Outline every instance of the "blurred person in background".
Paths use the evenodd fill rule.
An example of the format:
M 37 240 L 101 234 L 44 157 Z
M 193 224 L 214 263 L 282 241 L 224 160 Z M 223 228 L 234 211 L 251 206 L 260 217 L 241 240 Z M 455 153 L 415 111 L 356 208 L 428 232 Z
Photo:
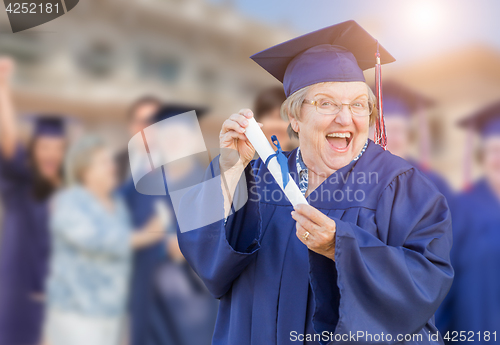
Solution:
M 162 307 L 161 296 L 156 283 L 157 273 L 161 265 L 167 258 L 167 245 L 177 242 L 167 240 L 167 235 L 162 240 L 142 248 L 134 253 L 132 269 L 130 303 L 130 341 L 131 345 L 174 344 L 180 343 L 176 331 L 172 324 L 172 315 Z M 147 195 L 139 193 L 136 189 L 131 169 L 151 169 L 149 160 L 139 162 L 139 166 L 130 167 L 129 150 L 134 150 L 134 147 L 128 147 L 119 157 L 120 174 L 123 178 L 120 190 L 130 214 L 132 225 L 136 228 L 142 227 L 160 214 L 165 221 L 163 231 L 173 226 L 170 208 L 165 203 L 165 197 L 160 195 Z M 144 96 L 133 103 L 129 110 L 129 134 L 131 138 L 156 121 L 156 116 L 161 106 L 161 102 L 156 98 L 149 96 Z M 142 151 L 145 148 L 137 148 Z M 180 250 L 176 249 L 180 255 Z
M 2 235 L 0 247 L 0 345 L 21 345 L 39 344 L 44 312 L 44 288 L 49 255 L 48 210 L 48 200 L 52 194 L 62 183 L 62 163 L 66 148 L 65 128 L 63 119 L 56 116 L 41 116 L 35 118 L 34 132 L 27 146 L 22 142 L 10 92 L 10 82 L 14 69 L 14 62 L 8 58 L 0 58 L 0 191 L 3 206 Z
M 431 169 L 429 165 L 429 147 L 430 143 L 429 130 L 427 119 L 427 111 L 435 102 L 394 81 L 385 81 L 383 87 L 384 102 L 383 105 L 387 136 L 387 149 L 392 153 L 408 161 L 426 175 L 436 186 L 441 193 L 450 201 L 452 197 L 452 191 L 445 179 Z M 412 146 L 418 139 L 419 148 L 418 159 L 411 155 Z M 413 123 L 416 118 L 418 124 Z
M 478 157 L 484 174 L 482 178 L 457 196 L 452 205 L 453 228 L 454 234 L 451 256 L 453 266 L 455 270 L 455 280 L 449 293 L 436 315 L 437 324 L 448 344 L 464 343 L 468 340 L 480 344 L 496 343 L 500 334 L 500 188 L 500 102 L 499 102 L 463 120 L 460 125 L 468 129 L 471 136 L 475 131 L 481 137 Z M 470 156 L 467 161 L 471 165 Z
M 286 97 L 282 87 L 277 86 L 265 89 L 257 95 L 254 105 L 255 113 L 254 114 L 256 121 L 263 124 L 262 129 L 268 140 L 272 145 L 271 140 L 272 135 L 276 135 L 280 143 L 285 151 L 290 151 L 297 147 L 298 143 L 294 134 L 289 128 L 288 119 L 285 120 L 281 118 L 280 112 L 281 106 L 286 99 Z
M 170 322 L 177 345 L 210 345 L 217 315 L 218 301 L 214 300 L 202 282 L 183 257 L 178 245 L 177 234 L 178 225 L 171 196 L 178 191 L 197 184 L 202 181 L 205 169 L 209 162 L 206 153 L 192 154 L 192 148 L 182 142 L 179 138 L 193 138 L 193 143 L 200 133 L 197 120 L 207 113 L 206 109 L 198 108 L 193 106 L 168 104 L 161 107 L 155 117 L 155 133 L 158 139 L 157 145 L 155 152 L 159 152 L 167 158 L 173 155 L 179 158 L 162 166 L 168 190 L 167 195 L 163 198 L 172 220 L 168 229 L 167 246 L 167 258 L 159 268 L 156 277 L 156 283 L 161 297 L 159 302 L 166 314 L 171 315 Z M 196 118 L 190 114 L 180 115 L 195 110 Z
M 52 238 L 52 252 L 49 279 L 47 285 L 47 312 L 46 337 L 50 345 L 116 345 L 120 343 L 124 325 L 128 295 L 131 266 L 132 250 L 142 248 L 161 241 L 163 237 L 162 225 L 159 218 L 154 217 L 137 231 L 133 232 L 129 219 L 129 215 L 123 200 L 115 191 L 118 184 L 116 165 L 112 154 L 102 139 L 94 136 L 87 136 L 78 141 L 70 150 L 66 162 L 66 175 L 68 187 L 56 195 L 52 204 L 50 226 Z
M 146 95 L 133 102 L 127 111 L 127 115 L 129 135 L 131 137 L 140 132 L 151 124 L 154 117 L 161 105 L 161 101 L 154 96 Z M 119 153 L 117 157 L 118 173 L 121 183 L 123 183 L 130 179 L 130 166 L 128 149 L 125 149 Z
M 180 251 L 176 237 L 177 223 L 169 195 L 148 195 L 139 193 L 136 188 L 136 183 L 133 179 L 133 172 L 140 169 L 152 170 L 148 158 L 144 162 L 135 162 L 127 167 L 129 177 L 121 189 L 131 213 L 134 225 L 139 226 L 158 213 L 164 216 L 167 235 L 162 243 L 145 248 L 135 253 L 132 283 L 131 308 L 131 343 L 139 345 L 147 344 L 164 345 L 174 344 L 179 345 L 197 345 L 210 344 L 216 317 L 217 306 L 199 280 L 185 261 Z M 169 150 L 177 152 L 182 149 L 174 139 L 172 132 L 183 135 L 191 135 L 186 126 L 169 123 L 169 125 L 156 124 L 173 116 L 192 110 L 190 107 L 174 105 L 161 105 L 149 121 L 149 125 L 155 125 L 148 133 L 148 153 L 153 161 L 158 161 L 158 157 L 151 157 L 158 153 L 162 154 Z M 178 186 L 190 179 L 191 175 L 195 168 L 191 159 L 177 161 L 174 165 L 153 168 L 163 174 L 168 175 L 169 187 L 171 182 Z M 131 116 L 131 136 L 146 128 L 133 127 L 134 116 Z M 165 189 L 162 176 L 160 189 Z M 129 145 L 128 150 L 134 150 L 134 147 Z M 198 110 L 197 115 L 201 115 L 203 111 Z M 145 126 L 148 122 L 142 122 Z

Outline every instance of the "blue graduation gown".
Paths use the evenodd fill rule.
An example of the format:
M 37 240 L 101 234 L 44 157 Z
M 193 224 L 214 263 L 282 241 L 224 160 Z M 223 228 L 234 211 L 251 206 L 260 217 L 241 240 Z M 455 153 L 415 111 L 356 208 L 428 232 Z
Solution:
M 159 302 L 164 310 L 169 312 L 170 318 L 169 323 L 175 330 L 177 338 L 173 345 L 210 345 L 216 320 L 218 303 L 208 292 L 203 284 L 186 262 L 179 263 L 169 260 L 163 264 L 158 273 L 157 282 L 161 296 L 161 298 Z
M 496 332 L 497 342 L 500 336 L 500 275 L 499 271 L 500 253 L 500 201 L 493 193 L 486 180 L 481 180 L 469 190 L 458 195 L 452 207 L 454 230 L 454 245 L 452 251 L 452 262 L 456 273 L 455 280 L 449 293 L 437 314 L 437 323 L 442 333 L 456 331 L 459 335 L 450 344 L 460 343 L 460 331 L 477 344 L 488 344 L 495 343 L 492 334 L 489 342 L 485 340 L 483 331 Z M 481 332 L 480 338 L 476 332 Z M 455 335 L 450 333 L 451 338 Z
M 197 282 L 190 281 L 191 269 L 167 259 L 164 241 L 135 252 L 130 303 L 132 325 L 131 332 L 131 345 L 208 345 L 213 331 L 213 327 L 216 311 L 213 300 L 204 289 L 196 289 Z M 155 209 L 153 204 L 161 199 L 173 212 L 169 196 L 151 196 L 137 193 L 132 179 L 125 184 L 121 190 L 130 209 L 133 222 L 136 228 L 143 227 L 154 215 Z M 177 225 L 174 221 L 172 225 L 175 231 Z
M 41 302 L 33 300 L 30 295 L 44 293 L 44 284 L 48 269 L 49 245 L 48 220 L 48 211 L 47 202 L 34 200 L 32 186 L 32 173 L 28 166 L 26 150 L 20 145 L 11 159 L 0 158 L 0 193 L 2 198 L 3 216 L 0 245 L 0 345 L 36 344 L 40 341 L 44 310 L 44 306 Z
M 418 169 L 437 187 L 438 191 L 444 195 L 448 202 L 449 205 L 453 199 L 453 191 L 443 177 L 439 174 L 434 171 L 427 168 L 422 167 L 422 165 L 412 160 L 407 160 L 412 164 Z
M 307 198 L 311 205 L 336 221 L 337 228 L 335 261 L 308 250 L 296 236 L 296 224 L 290 214 L 293 208 L 285 198 L 278 198 L 279 186 L 264 175 L 268 171 L 260 159 L 253 161 L 245 171 L 249 198 L 246 204 L 229 217 L 226 224 L 221 220 L 204 227 L 179 234 L 179 241 L 184 255 L 214 296 L 221 300 L 213 344 L 265 345 L 280 344 L 326 344 L 335 339 L 353 343 L 352 333 L 363 331 L 374 335 L 391 334 L 392 340 L 385 343 L 396 343 L 398 334 L 421 334 L 423 339 L 405 344 L 442 343 L 442 339 L 429 340 L 428 333 L 436 334 L 433 315 L 448 291 L 453 278 L 449 255 L 452 239 L 450 213 L 444 197 L 422 173 L 400 158 L 388 153 L 371 141 L 362 157 L 334 173 Z M 205 186 L 198 186 L 184 200 L 205 200 L 211 203 L 219 203 L 222 217 L 222 193 L 206 195 Z M 328 338 L 296 341 L 294 337 L 305 333 L 313 336 L 327 331 Z M 290 170 L 297 179 L 295 163 L 296 151 L 292 151 L 288 159 Z M 207 171 L 207 179 L 219 174 L 216 159 Z M 365 176 L 367 182 L 370 173 L 379 180 L 364 184 L 358 179 Z M 362 191 L 354 198 L 353 191 Z
M 165 328 L 164 318 L 161 311 L 156 310 L 159 297 L 155 288 L 155 273 L 159 266 L 165 259 L 165 247 L 163 243 L 158 243 L 138 250 L 134 253 L 130 300 L 131 322 L 131 345 L 163 345 L 172 343 L 172 338 L 170 334 L 164 332 L 162 328 Z M 136 190 L 133 182 L 131 178 L 121 189 L 122 194 L 130 211 L 131 220 L 135 229 L 140 229 L 155 215 L 154 203 L 157 197 L 140 194 Z

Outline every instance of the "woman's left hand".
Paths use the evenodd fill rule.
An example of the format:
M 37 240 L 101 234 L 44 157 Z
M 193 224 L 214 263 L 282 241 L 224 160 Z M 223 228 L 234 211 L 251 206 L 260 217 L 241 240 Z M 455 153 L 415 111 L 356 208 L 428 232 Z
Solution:
M 335 261 L 335 245 L 336 225 L 335 221 L 308 204 L 298 204 L 292 212 L 292 217 L 296 222 L 296 235 L 309 249 L 317 253 L 325 256 Z

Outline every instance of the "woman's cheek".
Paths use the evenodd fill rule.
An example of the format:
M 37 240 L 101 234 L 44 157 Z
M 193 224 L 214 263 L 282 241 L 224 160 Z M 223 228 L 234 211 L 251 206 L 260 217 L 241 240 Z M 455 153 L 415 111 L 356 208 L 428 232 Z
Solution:
M 356 119 L 355 124 L 355 126 L 359 134 L 361 134 L 368 135 L 369 129 L 369 117 L 362 117 L 364 118 L 360 118 Z

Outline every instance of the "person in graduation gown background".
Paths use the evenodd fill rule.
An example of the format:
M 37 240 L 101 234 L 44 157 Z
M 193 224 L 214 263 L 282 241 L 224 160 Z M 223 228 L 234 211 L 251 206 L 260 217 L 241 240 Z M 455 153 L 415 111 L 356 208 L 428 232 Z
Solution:
M 212 344 L 286 344 L 373 343 L 434 344 L 443 342 L 434 324 L 433 315 L 449 290 L 453 277 L 449 256 L 452 238 L 450 213 L 445 198 L 422 172 L 368 139 L 369 128 L 378 118 L 374 108 L 375 98 L 365 81 L 362 70 L 374 67 L 378 42 L 352 20 L 293 39 L 254 55 L 252 59 L 283 83 L 287 99 L 281 109 L 299 139 L 300 146 L 286 155 L 288 160 L 280 169 L 288 169 L 310 204 L 292 207 L 272 178 L 261 158 L 253 161 L 254 150 L 244 133 L 253 112 L 246 108 L 232 115 L 224 122 L 220 135 L 221 154 L 207 171 L 207 181 L 224 176 L 218 193 L 206 190 L 207 183 L 194 188 L 183 200 L 205 202 L 207 207 L 219 206 L 220 220 L 196 229 L 183 229 L 178 236 L 182 252 L 213 295 L 221 301 Z M 232 212 L 230 200 L 248 192 L 247 203 Z M 391 55 L 380 45 L 381 63 L 394 62 Z M 181 203 L 187 217 L 196 217 L 191 205 Z M 350 338 L 357 332 L 379 336 L 378 341 L 373 338 Z M 235 160 L 230 150 L 239 152 L 239 159 Z M 369 182 L 368 175 L 378 177 Z M 402 340 L 398 335 L 411 337 Z
M 3 209 L 2 232 L 0 247 L 0 345 L 24 345 L 37 344 L 41 341 L 44 310 L 44 284 L 47 275 L 50 243 L 48 229 L 48 199 L 62 182 L 62 164 L 66 148 L 64 121 L 60 116 L 42 115 L 34 118 L 34 132 L 27 146 L 22 142 L 10 92 L 10 80 L 14 70 L 14 62 L 7 58 L 0 58 L 0 191 Z
M 129 305 L 130 315 L 130 344 L 135 345 L 168 344 L 173 341 L 171 335 L 165 331 L 167 323 L 156 308 L 158 296 L 154 282 L 156 271 L 165 258 L 165 251 L 164 238 L 160 238 L 155 242 L 134 252 L 133 258 Z M 118 157 L 119 174 L 123 180 L 123 184 L 120 188 L 120 193 L 123 197 L 130 214 L 132 224 L 135 229 L 141 228 L 156 217 L 160 217 L 156 204 L 158 197 L 141 194 L 136 190 L 132 176 L 128 150 L 124 150 Z M 130 135 L 134 135 L 154 122 L 155 115 L 161 107 L 161 102 L 154 97 L 146 96 L 133 103 L 129 110 L 129 121 Z
M 128 131 L 128 135 L 131 137 L 153 123 L 154 116 L 158 111 L 162 103 L 159 99 L 151 95 L 145 95 L 134 101 L 127 109 Z M 128 147 L 118 153 L 116 160 L 119 177 L 121 183 L 129 182 L 130 177 L 130 164 Z
M 208 344 L 212 333 L 216 310 L 212 299 L 207 299 L 207 294 L 186 264 L 178 245 L 176 234 L 177 225 L 169 195 L 146 195 L 138 192 L 134 183 L 133 170 L 121 189 L 131 213 L 133 224 L 138 226 L 161 213 L 166 220 L 164 225 L 167 235 L 162 241 L 136 252 L 134 261 L 130 307 L 131 307 L 131 344 L 146 345 L 186 345 L 195 344 L 199 345 Z M 141 122 L 141 130 L 174 116 L 195 109 L 184 105 L 155 103 L 147 96 L 142 103 L 135 103 L 135 116 L 131 116 L 132 122 L 131 129 L 135 131 L 138 127 L 132 124 Z M 169 139 L 160 133 L 155 133 L 160 137 L 156 144 L 165 143 Z M 156 104 L 156 110 L 147 117 L 144 113 L 152 108 Z M 197 109 L 197 116 L 203 116 L 204 109 Z M 170 174 L 183 175 L 184 172 L 175 172 L 170 168 Z M 127 170 L 139 168 L 128 165 Z M 170 176 L 168 180 L 173 181 L 174 177 Z M 155 144 L 153 140 L 147 144 Z M 145 162 L 149 167 L 149 161 Z
M 459 194 L 452 206 L 454 242 L 451 258 L 456 274 L 451 290 L 436 315 L 438 327 L 444 335 L 449 332 L 446 341 L 451 344 L 473 341 L 477 344 L 489 344 L 497 342 L 500 330 L 500 191 L 500 101 L 468 117 L 459 124 L 471 133 L 477 133 L 480 138 L 479 153 L 478 157 L 483 171 L 483 177 Z
M 171 317 L 171 325 L 177 336 L 175 344 L 182 345 L 209 345 L 213 334 L 218 306 L 218 302 L 214 300 L 201 281 L 188 264 L 180 251 L 177 239 L 177 230 L 178 226 L 171 197 L 171 193 L 185 188 L 190 185 L 199 181 L 208 162 L 207 156 L 196 154 L 192 155 L 189 147 L 184 146 L 177 137 L 190 138 L 196 141 L 198 123 L 194 122 L 205 116 L 209 110 L 205 108 L 197 107 L 186 104 L 166 104 L 161 108 L 156 117 L 155 130 L 158 145 L 154 151 L 168 157 L 174 152 L 177 157 L 184 157 L 170 161 L 162 166 L 162 171 L 166 185 L 166 194 L 163 198 L 172 218 L 167 239 L 167 258 L 158 270 L 157 281 L 160 292 L 160 304 Z M 196 116 L 185 118 L 193 109 Z M 148 138 L 148 144 L 155 141 Z
M 384 108 L 384 112 L 387 135 L 387 149 L 392 153 L 406 160 L 425 174 L 436 186 L 441 193 L 447 198 L 449 203 L 454 194 L 445 179 L 439 174 L 430 168 L 430 138 L 428 121 L 427 116 L 427 110 L 434 105 L 434 101 L 412 90 L 401 84 L 391 80 L 383 82 Z M 418 139 L 419 151 L 417 159 L 410 154 L 412 142 Z M 412 121 L 416 119 L 418 123 Z

